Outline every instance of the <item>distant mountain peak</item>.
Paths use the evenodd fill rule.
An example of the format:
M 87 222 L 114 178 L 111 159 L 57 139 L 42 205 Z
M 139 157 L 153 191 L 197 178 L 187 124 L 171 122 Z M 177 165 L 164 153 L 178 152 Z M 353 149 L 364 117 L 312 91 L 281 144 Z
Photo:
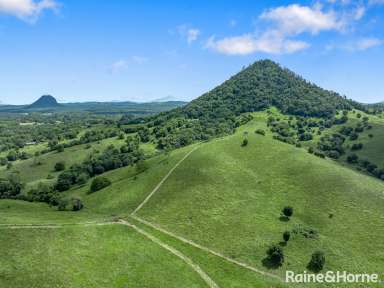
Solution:
M 35 102 L 28 106 L 28 108 L 44 108 L 59 107 L 60 105 L 54 97 L 50 95 L 43 95 L 37 100 Z

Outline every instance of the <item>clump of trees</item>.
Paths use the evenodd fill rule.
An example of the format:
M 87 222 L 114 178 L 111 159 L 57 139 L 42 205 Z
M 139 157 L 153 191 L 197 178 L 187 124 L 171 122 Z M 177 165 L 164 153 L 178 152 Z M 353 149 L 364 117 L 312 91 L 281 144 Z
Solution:
M 71 166 L 70 168 L 59 175 L 56 185 L 56 189 L 59 191 L 67 191 L 72 185 L 79 184 L 84 184 L 90 178 L 104 173 L 105 172 L 126 166 L 133 165 L 144 158 L 144 154 L 139 148 L 139 140 L 136 138 L 130 137 L 126 139 L 126 144 L 118 149 L 112 145 L 100 154 L 93 155 L 82 163 Z
M 267 249 L 267 258 L 272 265 L 277 267 L 282 265 L 284 262 L 284 256 L 283 249 L 278 245 L 273 245 Z
M 65 168 L 66 166 L 64 161 L 60 161 L 56 163 L 54 167 L 54 170 L 57 171 L 61 171 L 65 170 Z

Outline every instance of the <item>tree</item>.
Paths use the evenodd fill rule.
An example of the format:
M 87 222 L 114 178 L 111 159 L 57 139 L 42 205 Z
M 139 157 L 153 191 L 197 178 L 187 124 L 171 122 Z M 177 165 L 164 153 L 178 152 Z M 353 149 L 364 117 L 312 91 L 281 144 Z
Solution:
M 353 153 L 347 156 L 347 162 L 352 163 L 357 163 L 358 161 L 358 156 L 355 154 Z
M 71 201 L 72 207 L 72 211 L 78 211 L 82 209 L 84 207 L 82 202 L 81 199 L 76 198 L 72 198 Z
M 91 184 L 90 191 L 91 193 L 94 192 L 98 191 L 112 184 L 110 180 L 108 178 L 102 176 L 94 178 Z
M 291 206 L 287 206 L 285 207 L 284 207 L 282 211 L 283 215 L 289 218 L 290 217 L 293 215 L 293 208 Z
M 60 161 L 56 163 L 54 167 L 55 171 L 61 171 L 65 170 L 65 163 L 64 161 Z
M 245 140 L 244 138 L 241 146 L 243 146 L 244 147 L 248 145 L 248 139 L 245 138 Z
M 268 258 L 273 265 L 280 266 L 282 265 L 284 261 L 284 257 L 283 250 L 280 246 L 276 245 L 272 245 L 267 251 Z
M 64 150 L 64 146 L 61 144 L 60 144 L 56 146 L 56 149 L 58 153 L 65 151 Z
M 288 242 L 290 238 L 290 232 L 289 231 L 285 231 L 283 234 L 283 240 L 286 242 Z
M 312 254 L 311 259 L 307 267 L 311 270 L 315 272 L 318 272 L 322 270 L 325 264 L 325 256 L 323 252 L 321 251 L 316 251 Z

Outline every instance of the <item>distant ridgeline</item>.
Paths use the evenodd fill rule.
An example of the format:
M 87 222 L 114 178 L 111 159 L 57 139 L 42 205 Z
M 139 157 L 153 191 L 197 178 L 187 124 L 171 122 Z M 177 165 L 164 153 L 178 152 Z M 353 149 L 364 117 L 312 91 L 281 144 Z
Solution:
M 196 99 L 184 107 L 157 115 L 143 121 L 149 128 L 154 126 L 153 133 L 158 140 L 159 148 L 184 146 L 194 141 L 208 139 L 214 136 L 232 133 L 242 122 L 247 121 L 246 116 L 239 117 L 242 113 L 262 110 L 272 106 L 277 107 L 283 113 L 297 116 L 330 118 L 334 117 L 337 110 L 350 110 L 354 108 L 366 111 L 366 106 L 346 98 L 334 92 L 325 90 L 305 80 L 301 77 L 269 60 L 263 60 L 254 63 L 209 92 Z

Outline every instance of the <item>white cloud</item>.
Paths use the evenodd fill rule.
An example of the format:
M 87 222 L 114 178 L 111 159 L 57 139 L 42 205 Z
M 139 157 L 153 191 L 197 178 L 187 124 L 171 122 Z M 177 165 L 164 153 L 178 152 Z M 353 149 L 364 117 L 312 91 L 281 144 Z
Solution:
M 188 25 L 184 24 L 182 25 L 180 25 L 176 28 L 177 32 L 181 37 L 186 39 L 187 43 L 190 44 L 198 39 L 198 38 L 201 33 L 200 29 L 188 27 Z M 171 29 L 171 34 L 173 34 L 173 32 Z
M 43 0 L 39 1 L 29 0 L 0 0 L 0 13 L 15 16 L 25 21 L 31 22 L 35 22 L 38 18 L 43 10 L 57 10 L 59 5 L 56 1 L 52 0 Z
M 289 35 L 294 35 L 306 32 L 313 34 L 317 34 L 322 31 L 327 30 L 341 30 L 343 27 L 343 22 L 338 19 L 336 14 L 332 11 L 322 12 L 320 6 L 311 7 L 305 6 L 301 6 L 297 4 L 293 4 L 288 6 L 283 6 L 268 10 L 259 17 L 262 19 L 272 21 L 277 26 L 279 30 Z
M 200 31 L 198 29 L 192 28 L 193 29 L 188 29 L 187 34 L 187 41 L 189 44 L 196 40 L 197 40 L 198 36 L 200 35 Z
M 380 46 L 384 44 L 384 41 L 380 39 L 376 38 L 363 38 L 356 42 L 353 48 L 355 49 L 353 50 L 360 50 L 360 51 L 369 49 L 370 48 L 377 46 Z
M 251 34 L 247 34 L 240 36 L 228 37 L 217 41 L 212 37 L 207 41 L 206 47 L 214 50 L 220 53 L 228 55 L 246 55 L 258 52 L 273 54 L 290 54 L 307 48 L 310 46 L 307 42 L 286 39 L 283 35 L 276 31 L 271 30 L 266 32 L 259 37 Z

